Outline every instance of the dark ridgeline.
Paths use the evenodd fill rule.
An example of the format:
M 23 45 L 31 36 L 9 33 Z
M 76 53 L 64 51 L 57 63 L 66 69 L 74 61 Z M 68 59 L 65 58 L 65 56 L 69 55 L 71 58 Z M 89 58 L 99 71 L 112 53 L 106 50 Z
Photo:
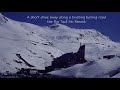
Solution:
M 80 46 L 79 50 L 75 53 L 71 52 L 72 53 L 67 53 L 59 57 L 54 59 L 54 61 L 52 61 L 52 65 L 45 68 L 45 72 L 48 72 L 53 70 L 57 68 L 66 68 L 72 66 L 76 64 L 81 64 L 87 62 L 85 59 L 85 45 L 81 45 L 83 46 Z

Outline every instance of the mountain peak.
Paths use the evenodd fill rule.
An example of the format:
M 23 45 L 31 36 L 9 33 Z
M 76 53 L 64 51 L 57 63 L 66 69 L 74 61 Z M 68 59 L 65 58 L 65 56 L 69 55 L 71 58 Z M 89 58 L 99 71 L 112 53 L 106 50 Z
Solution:
M 4 16 L 1 14 L 0 12 L 0 16 Z
M 0 13 L 0 24 L 5 23 L 9 20 L 5 17 L 5 16 Z

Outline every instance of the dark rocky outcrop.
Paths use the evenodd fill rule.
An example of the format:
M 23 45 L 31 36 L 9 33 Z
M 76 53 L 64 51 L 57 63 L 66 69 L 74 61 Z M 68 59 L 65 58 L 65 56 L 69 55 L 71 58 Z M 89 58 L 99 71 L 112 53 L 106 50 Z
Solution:
M 103 58 L 110 59 L 115 57 L 115 55 L 105 55 L 107 56 L 103 56 Z
M 55 29 L 59 27 L 59 25 L 58 24 L 54 24 L 49 26 L 51 29 Z
M 76 64 L 81 64 L 87 62 L 85 59 L 85 45 L 82 45 L 82 47 L 81 45 L 78 51 L 79 52 L 73 53 L 74 52 L 71 53 L 67 53 L 59 57 L 54 59 L 54 61 L 53 61 L 51 66 L 45 68 L 45 71 L 48 72 L 54 70 L 56 68 L 66 68 L 72 66 Z
M 36 72 L 36 74 L 39 73 L 37 74 L 41 73 L 45 73 L 44 74 L 48 72 L 52 71 L 56 69 L 65 68 L 72 66 L 76 64 L 81 64 L 87 62 L 85 59 L 85 45 L 81 45 L 83 46 L 80 46 L 79 50 L 75 53 L 71 52 L 72 53 L 67 53 L 59 57 L 54 59 L 54 61 L 52 61 L 52 65 L 44 68 L 46 69 L 44 70 L 39 70 L 25 69 L 24 68 L 19 71 L 18 74 L 22 74 L 29 75 L 34 74 L 31 72 Z M 19 54 L 18 53 L 17 56 L 19 56 L 20 60 L 21 58 Z
M 35 67 L 34 66 L 25 61 L 26 60 L 22 58 L 20 54 L 16 54 L 17 57 L 24 62 L 27 66 L 31 67 Z
M 52 66 L 55 68 L 64 68 L 74 65 L 75 64 L 88 62 L 85 60 L 85 45 L 82 46 L 81 45 L 78 51 L 78 52 L 75 53 L 71 52 L 73 53 L 69 53 L 62 55 L 62 56 L 55 59 L 54 60 L 52 63 Z

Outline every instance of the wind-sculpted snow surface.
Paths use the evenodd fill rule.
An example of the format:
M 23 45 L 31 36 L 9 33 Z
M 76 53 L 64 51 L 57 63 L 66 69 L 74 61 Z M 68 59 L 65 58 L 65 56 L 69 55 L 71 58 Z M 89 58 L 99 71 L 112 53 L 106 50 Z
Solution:
M 64 54 L 73 52 L 73 53 L 77 52 L 80 46 L 80 44 L 85 46 L 85 59 L 89 62 L 87 62 L 83 64 L 77 64 L 71 67 L 58 70 L 50 72 L 49 73 L 54 75 L 65 76 L 75 77 L 82 78 L 88 78 L 109 77 L 116 77 L 120 76 L 119 74 L 120 58 L 120 43 L 114 42 L 111 40 L 106 36 L 99 32 L 93 29 L 79 29 L 71 28 L 67 26 L 59 24 L 55 24 L 48 26 L 38 26 L 33 24 L 22 22 L 12 20 L 0 14 L 0 71 L 1 73 L 5 73 L 9 71 L 11 73 L 16 73 L 19 69 L 24 68 L 28 68 L 40 70 L 44 70 L 46 66 L 51 66 L 51 62 L 56 58 L 61 56 Z M 107 55 L 114 55 L 116 56 L 110 59 L 104 58 L 102 57 Z

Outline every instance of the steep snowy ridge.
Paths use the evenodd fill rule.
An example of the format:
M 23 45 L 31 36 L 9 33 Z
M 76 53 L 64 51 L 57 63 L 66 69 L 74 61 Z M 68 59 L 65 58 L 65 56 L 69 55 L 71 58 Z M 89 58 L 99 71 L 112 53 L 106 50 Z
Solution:
M 43 27 L 28 23 L 24 22 L 15 21 L 8 18 L 0 14 L 0 72 L 5 73 L 8 71 L 12 73 L 16 73 L 19 69 L 24 68 L 29 68 L 33 69 L 44 70 L 46 66 L 50 66 L 52 61 L 55 59 L 53 58 L 59 57 L 66 53 L 75 52 L 79 50 L 80 44 L 85 46 L 85 57 L 88 62 L 84 64 L 78 64 L 66 69 L 63 69 L 51 72 L 49 73 L 56 75 L 64 76 L 81 77 L 110 77 L 109 74 L 111 71 L 116 70 L 119 68 L 120 64 L 120 57 L 119 59 L 120 53 L 120 44 L 111 40 L 106 36 L 96 30 L 92 29 L 79 29 L 71 28 L 67 26 L 60 24 L 55 24 L 48 26 Z M 115 57 L 111 59 L 107 59 L 102 57 L 106 55 L 115 55 Z
M 0 13 L 0 24 L 5 23 L 9 20 L 8 19 Z
M 9 19 L 8 23 L 2 24 L 4 25 L 0 25 L 0 43 L 1 41 L 0 48 L 0 61 L 1 65 L 0 66 L 0 70 L 1 72 L 5 72 L 7 71 L 15 73 L 18 69 L 23 68 L 30 68 L 41 69 L 45 69 L 45 66 L 47 66 L 51 65 L 51 61 L 56 57 L 61 56 L 63 52 L 49 45 L 49 41 L 42 38 L 36 34 L 34 32 L 30 26 L 29 29 L 29 30 L 21 26 L 21 22 L 14 21 Z M 29 65 L 35 66 L 33 67 L 29 67 L 25 62 L 29 63 Z M 16 55 L 20 55 L 25 61 L 24 61 L 19 57 Z M 5 20 L 3 19 L 2 19 L 3 21 Z M 35 26 L 34 24 L 33 27 Z M 32 27 L 32 24 L 31 25 Z M 40 30 L 40 27 L 39 28 Z

